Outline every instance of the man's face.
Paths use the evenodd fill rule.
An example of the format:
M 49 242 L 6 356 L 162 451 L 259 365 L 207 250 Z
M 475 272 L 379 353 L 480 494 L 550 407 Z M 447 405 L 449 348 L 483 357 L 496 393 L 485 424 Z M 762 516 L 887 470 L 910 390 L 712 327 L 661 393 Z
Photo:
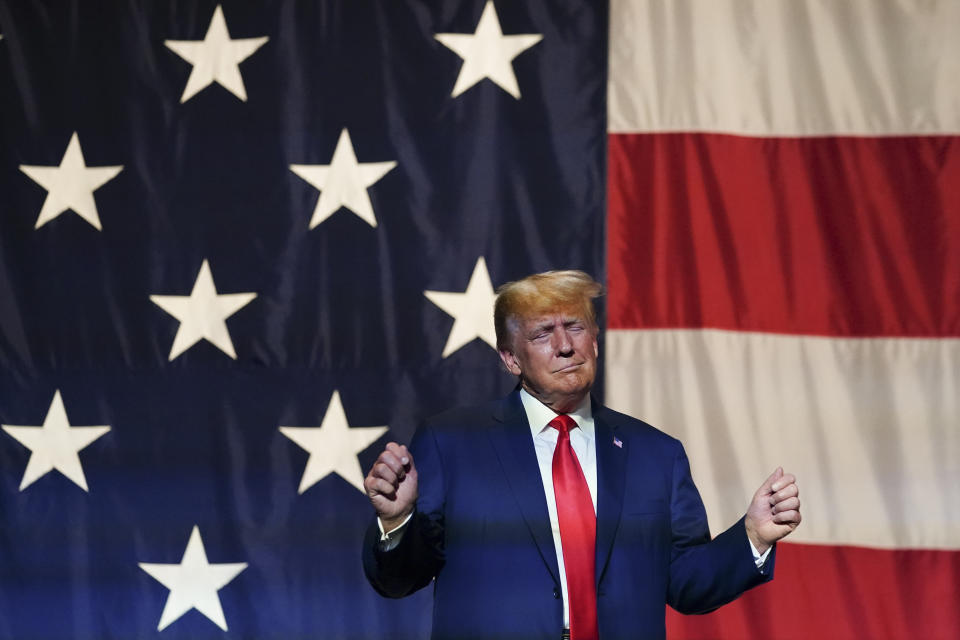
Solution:
M 532 395 L 559 413 L 572 411 L 590 390 L 595 379 L 598 350 L 596 330 L 581 313 L 572 311 L 564 312 L 559 311 L 521 319 L 512 333 L 512 343 L 509 348 L 500 351 L 501 358 L 510 372 L 521 377 L 523 387 Z

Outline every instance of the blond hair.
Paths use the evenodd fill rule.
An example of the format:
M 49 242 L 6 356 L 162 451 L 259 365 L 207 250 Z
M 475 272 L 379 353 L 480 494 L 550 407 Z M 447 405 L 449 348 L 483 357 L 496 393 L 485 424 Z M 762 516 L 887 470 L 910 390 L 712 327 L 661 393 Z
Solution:
M 509 282 L 498 288 L 494 311 L 494 322 L 498 349 L 510 348 L 512 334 L 520 319 L 561 311 L 571 311 L 582 317 L 595 332 L 597 328 L 593 299 L 603 294 L 603 287 L 585 272 L 577 270 L 560 270 L 533 274 L 520 280 Z

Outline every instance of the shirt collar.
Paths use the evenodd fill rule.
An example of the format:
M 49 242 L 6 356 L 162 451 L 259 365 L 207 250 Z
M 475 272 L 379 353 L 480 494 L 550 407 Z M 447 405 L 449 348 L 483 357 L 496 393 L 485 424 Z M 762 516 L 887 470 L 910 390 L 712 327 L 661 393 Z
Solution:
M 521 388 L 520 393 L 521 401 L 527 417 L 532 436 L 535 437 L 546 429 L 550 428 L 548 425 L 558 414 L 528 393 L 525 389 Z M 579 426 L 585 437 L 592 439 L 594 435 L 594 426 L 592 416 L 591 398 L 588 393 L 575 410 L 568 414 Z

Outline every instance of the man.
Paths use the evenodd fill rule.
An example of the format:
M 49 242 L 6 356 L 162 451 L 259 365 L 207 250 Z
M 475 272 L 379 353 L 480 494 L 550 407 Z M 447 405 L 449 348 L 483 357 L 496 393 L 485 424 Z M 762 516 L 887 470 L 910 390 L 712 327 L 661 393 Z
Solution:
M 538 638 L 558 640 L 567 628 L 573 640 L 665 637 L 664 603 L 684 613 L 704 613 L 732 600 L 748 588 L 772 579 L 775 542 L 790 533 L 800 522 L 798 490 L 794 478 L 778 469 L 756 492 L 744 518 L 710 541 L 706 515 L 680 442 L 644 423 L 592 402 L 590 392 L 596 374 L 598 350 L 594 300 L 602 287 L 581 271 L 558 271 L 536 274 L 499 288 L 494 315 L 499 354 L 506 369 L 519 378 L 519 388 L 504 399 L 487 405 L 450 411 L 427 422 L 416 434 L 409 448 L 390 442 L 365 479 L 365 489 L 378 515 L 365 541 L 364 566 L 369 581 L 381 595 L 400 598 L 434 581 L 433 638 Z

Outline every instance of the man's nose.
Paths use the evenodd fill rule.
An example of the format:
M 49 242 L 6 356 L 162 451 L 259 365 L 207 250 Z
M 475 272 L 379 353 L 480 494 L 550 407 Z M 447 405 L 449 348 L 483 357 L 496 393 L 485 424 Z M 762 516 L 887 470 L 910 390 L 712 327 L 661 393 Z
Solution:
M 565 356 L 572 354 L 573 348 L 572 342 L 569 337 L 568 333 L 563 327 L 557 332 L 556 343 L 556 350 L 558 355 Z

